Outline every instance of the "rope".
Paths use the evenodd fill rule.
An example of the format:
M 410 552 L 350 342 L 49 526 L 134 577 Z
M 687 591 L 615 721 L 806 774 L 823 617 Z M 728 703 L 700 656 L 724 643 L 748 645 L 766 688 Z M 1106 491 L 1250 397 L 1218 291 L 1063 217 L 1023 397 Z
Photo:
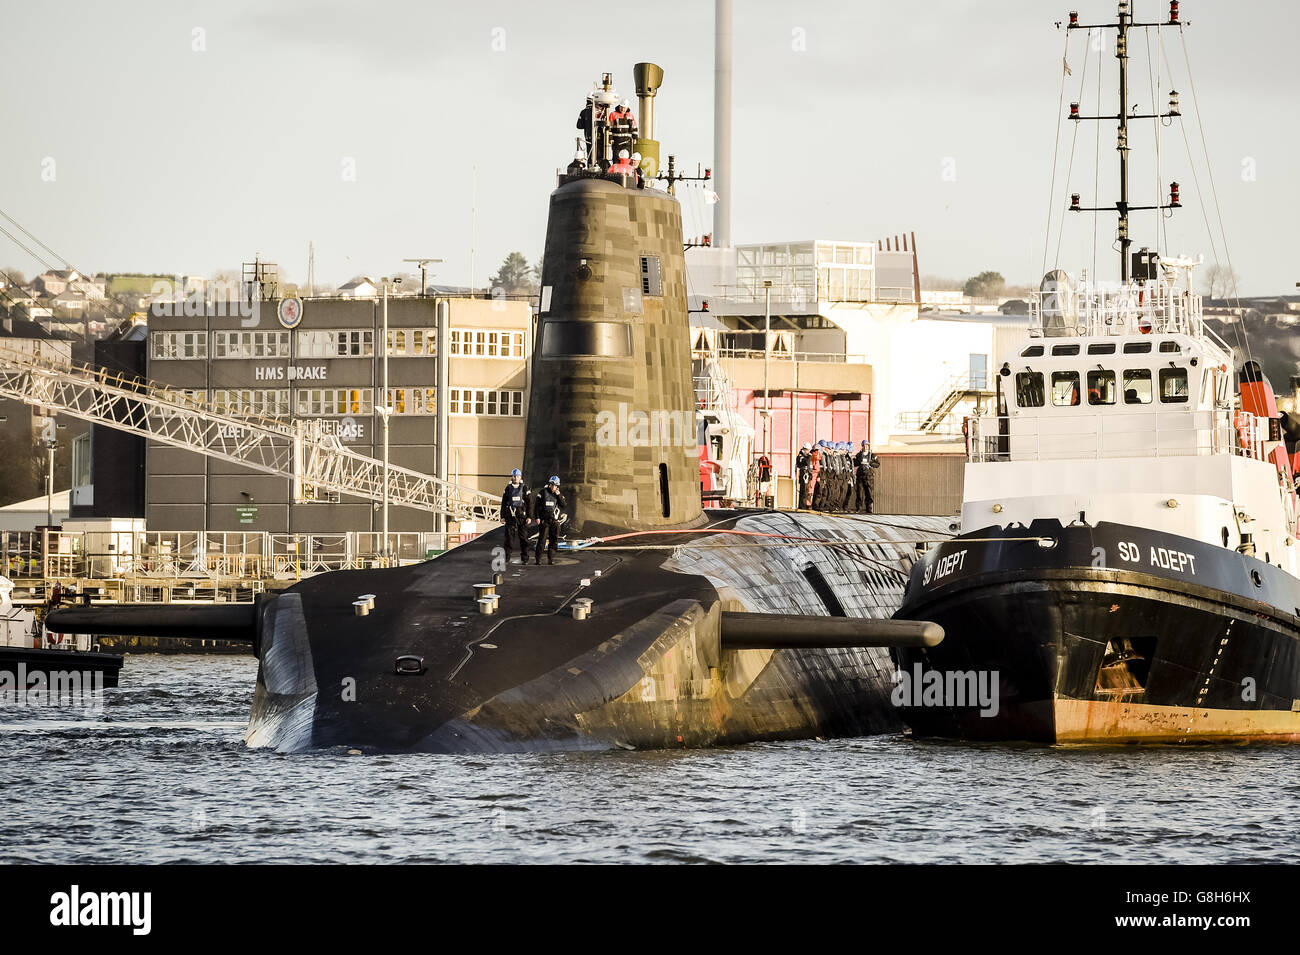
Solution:
M 1058 106 L 1058 119 L 1055 136 L 1051 178 L 1049 192 L 1048 213 L 1045 234 L 1043 258 L 1041 274 L 1045 275 L 1050 241 L 1051 227 L 1055 198 L 1055 185 L 1058 160 L 1060 149 L 1060 132 L 1064 109 L 1064 90 L 1069 47 L 1069 32 L 1067 29 L 1064 42 L 1063 61 Z
M 1186 42 L 1185 32 L 1180 28 L 1179 32 L 1184 54 L 1202 148 L 1214 203 L 1228 269 L 1228 277 L 1232 287 L 1232 297 L 1237 309 L 1240 309 L 1240 301 L 1226 234 L 1223 223 L 1221 209 L 1217 194 L 1217 186 L 1214 179 L 1205 135 L 1204 126 L 1199 109 L 1199 101 L 1190 62 L 1190 56 Z M 1248 334 L 1244 326 L 1244 314 L 1243 321 L 1236 323 L 1241 326 L 1239 339 L 1244 340 L 1244 351 L 1248 360 L 1253 360 L 1250 349 Z
M 1067 189 L 1072 173 L 1074 155 L 1078 137 L 1079 123 L 1075 121 L 1069 160 L 1067 167 L 1066 179 Z M 1079 101 L 1083 99 L 1082 93 L 1086 79 L 1089 58 L 1085 50 L 1084 65 L 1081 74 L 1080 82 Z M 1055 258 L 1055 264 L 1059 266 L 1061 241 L 1064 233 L 1064 214 L 1063 214 L 1056 247 Z
M 937 538 L 925 540 L 891 541 L 874 540 L 853 542 L 812 539 L 803 539 L 799 542 L 817 546 L 838 547 L 857 544 L 887 544 L 912 546 L 916 544 L 971 543 L 1022 542 L 1055 543 L 1055 538 L 1031 536 L 1026 537 L 968 538 Z M 587 546 L 566 548 L 570 550 L 584 550 L 589 549 L 600 552 L 613 551 L 677 550 L 687 546 L 697 550 L 745 548 L 770 548 L 788 546 L 780 543 L 755 542 L 720 544 L 681 544 L 596 546 L 584 541 Z
M 19 223 L 15 219 L 2 209 L 0 209 L 0 217 L 2 217 L 11 223 L 39 246 L 46 251 L 56 259 L 62 262 L 65 269 L 71 269 L 72 267 L 66 258 L 60 255 L 42 241 Z M 53 268 L 49 263 L 29 252 L 31 254 L 49 267 Z
M 1100 170 L 1100 162 L 1099 149 L 1101 122 L 1094 122 L 1095 134 L 1094 159 L 1094 205 L 1100 194 L 1099 178 Z M 1093 220 L 1091 271 L 1092 281 L 1097 282 L 1097 269 L 1096 265 L 1100 212 L 1095 210 L 1092 214 Z M 1097 75 L 1096 112 L 1099 116 L 1101 112 L 1101 93 L 1103 72 L 1100 67 L 1100 51 Z
M 1160 197 L 1163 183 L 1161 167 L 1161 148 L 1163 125 L 1158 115 L 1159 111 L 1157 106 L 1162 68 L 1162 44 L 1156 44 L 1156 61 L 1152 63 L 1152 47 L 1150 41 L 1151 27 L 1145 27 L 1144 31 L 1152 100 L 1153 125 L 1155 158 L 1155 196 Z M 1153 212 L 1155 219 L 1155 237 L 1159 248 L 1169 249 L 1167 233 L 1167 221 L 1169 216 L 1157 207 Z M 1157 197 L 1155 205 L 1160 205 Z

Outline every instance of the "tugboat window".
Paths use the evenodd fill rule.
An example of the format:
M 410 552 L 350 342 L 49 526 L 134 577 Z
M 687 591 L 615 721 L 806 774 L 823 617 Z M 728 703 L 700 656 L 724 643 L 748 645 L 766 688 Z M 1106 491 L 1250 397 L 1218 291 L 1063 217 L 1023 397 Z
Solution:
M 1177 342 L 1165 340 L 1160 342 L 1159 351 L 1163 353 L 1176 353 L 1181 351 L 1180 345 Z
M 1044 388 L 1042 373 L 1022 372 L 1016 375 L 1016 387 L 1017 405 L 1022 408 L 1031 407 L 1042 407 L 1044 403 Z
M 1116 346 L 1114 342 L 1107 342 L 1105 343 L 1094 343 L 1089 345 L 1087 349 L 1087 354 L 1091 355 L 1102 354 L 1114 354 L 1116 350 Z
M 1074 406 L 1080 404 L 1079 375 L 1076 371 L 1058 371 L 1052 373 L 1052 400 L 1054 406 Z
M 1068 345 L 1058 345 L 1052 347 L 1052 356 L 1071 356 L 1078 355 L 1081 347 L 1077 344 L 1070 344 Z
M 1092 405 L 1114 405 L 1116 401 L 1116 384 L 1114 371 L 1104 370 L 1094 370 L 1087 373 L 1088 403 Z
M 1123 353 L 1128 354 L 1142 354 L 1151 352 L 1151 341 L 1133 342 L 1125 343 L 1123 347 Z
M 1123 384 L 1126 404 L 1147 404 L 1152 402 L 1152 378 L 1150 369 L 1132 369 L 1124 371 Z
M 1031 345 L 1022 352 L 1022 357 L 1041 357 L 1044 353 L 1044 347 L 1040 345 Z
M 1184 403 L 1188 401 L 1189 394 L 1187 372 L 1185 368 L 1166 368 L 1160 370 L 1160 398 L 1162 403 Z

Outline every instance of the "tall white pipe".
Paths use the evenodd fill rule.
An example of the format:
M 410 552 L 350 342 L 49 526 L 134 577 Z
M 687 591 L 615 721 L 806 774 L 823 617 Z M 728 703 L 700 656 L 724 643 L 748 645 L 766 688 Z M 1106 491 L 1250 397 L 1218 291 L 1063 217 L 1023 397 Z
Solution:
M 729 248 L 731 244 L 730 204 L 731 186 L 731 114 L 732 70 L 732 0 L 715 0 L 715 112 L 713 180 L 713 189 L 718 198 L 714 208 L 713 247 Z
M 389 401 L 388 347 L 388 279 L 383 278 L 383 327 L 381 340 L 382 356 L 382 387 L 380 400 L 382 404 L 380 412 L 382 426 L 383 482 L 382 505 L 382 522 L 383 544 L 380 553 L 387 558 L 389 551 L 389 533 L 390 471 L 389 418 L 392 410 Z

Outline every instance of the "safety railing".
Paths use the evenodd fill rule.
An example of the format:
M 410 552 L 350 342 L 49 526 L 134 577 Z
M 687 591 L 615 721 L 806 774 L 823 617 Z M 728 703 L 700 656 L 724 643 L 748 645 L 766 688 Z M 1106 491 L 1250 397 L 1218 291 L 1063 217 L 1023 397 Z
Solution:
M 1159 279 L 1143 283 L 1050 283 L 1045 287 L 1030 293 L 1030 335 L 1059 335 L 1106 336 L 1144 334 L 1185 334 L 1209 339 L 1230 355 L 1230 347 L 1203 322 L 1201 296 Z
M 773 350 L 766 354 L 774 361 L 815 362 L 849 364 L 865 364 L 868 360 L 866 355 L 855 354 Z M 765 352 L 761 349 L 745 349 L 719 348 L 712 351 L 696 351 L 693 357 L 699 358 L 712 357 L 720 359 L 749 359 L 764 360 Z
M 281 534 L 265 532 L 50 531 L 0 532 L 0 572 L 14 581 L 90 581 L 136 588 L 142 592 L 183 589 L 199 593 L 199 601 L 224 588 L 248 588 L 258 581 L 299 578 L 329 571 L 401 565 L 422 561 L 476 537 L 478 532 L 449 533 L 407 532 L 384 534 L 370 532 Z
M 1227 454 L 1263 460 L 1262 443 L 1268 434 L 1267 421 L 1249 413 L 1221 410 L 1171 411 L 1159 410 L 1135 413 L 1105 411 L 1013 416 L 979 415 L 966 418 L 968 458 L 970 462 L 1005 462 L 1102 458 L 1133 458 Z

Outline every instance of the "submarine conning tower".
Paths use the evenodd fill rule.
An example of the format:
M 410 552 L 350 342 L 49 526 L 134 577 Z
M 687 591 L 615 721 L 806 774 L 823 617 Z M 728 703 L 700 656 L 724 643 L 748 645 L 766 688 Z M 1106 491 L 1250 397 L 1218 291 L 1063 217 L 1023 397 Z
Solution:
M 656 188 L 632 166 L 588 147 L 562 174 L 550 199 L 525 451 L 525 473 L 536 483 L 558 474 L 570 505 L 569 533 L 598 533 L 600 527 L 644 529 L 699 523 L 701 516 L 699 465 L 680 205 L 673 196 Z M 610 87 L 607 75 L 605 88 L 588 99 L 595 144 L 605 142 L 601 125 Z M 650 141 L 654 130 L 645 127 L 640 136 Z

